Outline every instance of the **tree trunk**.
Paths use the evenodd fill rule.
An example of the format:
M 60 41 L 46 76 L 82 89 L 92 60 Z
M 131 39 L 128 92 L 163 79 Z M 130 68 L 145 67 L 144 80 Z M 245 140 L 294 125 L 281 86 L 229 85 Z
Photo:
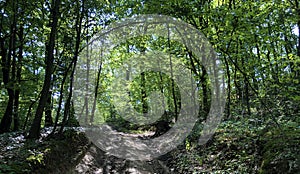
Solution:
M 250 95 L 249 92 L 249 87 L 248 80 L 245 79 L 244 84 L 245 82 L 245 97 L 247 109 L 247 113 L 249 117 L 251 114 L 250 98 L 249 95 Z
M 201 120 L 205 120 L 209 112 L 210 106 L 209 102 L 209 98 L 208 93 L 209 93 L 208 88 L 207 81 L 208 76 L 207 71 L 203 65 L 198 61 L 200 60 L 195 59 L 191 51 L 188 50 L 187 52 L 190 60 L 191 65 L 191 69 L 194 74 L 198 77 L 199 77 L 200 82 L 202 90 L 202 95 L 203 105 L 201 106 L 199 106 L 199 110 L 203 112 L 199 112 L 200 117 L 201 115 Z M 195 64 L 196 62 L 197 64 L 197 65 L 201 66 L 201 74 L 199 73 Z M 198 85 L 196 86 L 200 88 L 200 86 Z
M 99 68 L 97 74 L 96 84 L 95 89 L 94 98 L 92 110 L 90 122 L 92 125 L 94 121 L 95 112 L 96 108 L 96 104 L 98 93 L 99 85 L 100 81 L 100 77 L 102 68 L 102 60 L 100 60 L 100 63 Z
M 142 72 L 141 75 L 141 95 L 142 109 L 142 113 L 145 114 L 148 112 L 148 106 L 146 98 L 147 98 L 146 87 L 146 79 L 145 75 L 146 76 L 145 72 Z
M 46 127 L 53 126 L 52 111 L 52 92 L 51 89 L 48 93 L 46 104 L 45 117 L 45 125 Z
M 0 38 L 0 53 L 2 60 L 1 58 L 1 63 L 3 76 L 3 80 L 4 84 L 7 84 L 9 80 L 9 66 L 7 66 L 7 61 L 6 52 L 7 52 L 4 45 L 4 39 L 2 38 Z M 11 109 L 10 108 L 6 108 L 6 110 L 3 117 L 2 117 L 0 125 L 0 133 L 8 132 L 10 127 L 11 121 L 10 113 L 9 113 Z M 7 106 L 12 106 L 13 102 L 9 100 Z M 11 98 L 10 96 L 9 99 Z
M 65 71 L 61 84 L 60 89 L 60 93 L 59 91 L 60 95 L 58 105 L 58 107 L 55 118 L 54 127 L 52 132 L 50 133 L 53 134 L 54 134 L 56 130 L 58 123 L 58 121 L 59 119 L 62 106 L 63 99 L 64 95 L 63 96 L 64 87 L 68 74 L 72 66 L 72 62 L 71 62 Z
M 41 121 L 43 114 L 43 113 L 47 99 L 51 84 L 51 78 L 53 69 L 54 55 L 55 41 L 57 30 L 58 21 L 59 15 L 60 17 L 59 12 L 60 0 L 54 0 L 53 2 L 52 17 L 51 30 L 49 40 L 46 49 L 46 56 L 45 58 L 46 68 L 44 81 L 40 99 L 38 105 L 33 122 L 30 129 L 28 138 L 38 138 L 40 134 Z
M 3 81 L 9 97 L 6 109 L 3 117 L 2 118 L 0 125 L 0 133 L 8 132 L 10 129 L 12 121 L 12 118 L 14 106 L 14 101 L 15 97 L 14 93 L 15 83 L 15 78 L 16 60 L 15 55 L 16 35 L 16 15 L 14 12 L 13 17 L 13 21 L 10 28 L 11 34 L 9 40 L 9 44 L 8 55 L 7 53 L 7 49 L 5 49 L 5 39 L 1 38 L 0 42 L 1 46 L 1 55 L 2 59 L 1 61 L 2 65 Z M 12 9 L 16 10 L 15 9 L 16 7 L 15 4 L 15 0 L 12 4 Z M 13 62 L 11 62 L 11 57 L 13 60 Z
M 202 87 L 203 101 L 203 109 L 205 116 L 205 120 L 209 112 L 210 108 L 209 98 L 208 94 L 207 79 L 208 81 L 207 77 L 208 79 L 207 75 L 208 77 L 207 71 L 203 65 L 201 65 L 202 73 L 200 78 L 200 82 Z
M 23 130 L 25 130 L 27 126 L 27 121 L 28 123 L 29 118 L 31 115 L 31 111 L 33 107 L 33 106 L 36 102 L 38 100 L 32 100 L 30 105 L 29 106 L 28 111 L 26 115 L 25 121 L 23 126 Z
M 230 118 L 231 116 L 231 107 L 230 109 L 231 103 L 231 80 L 230 69 L 229 64 L 226 58 L 226 56 L 224 59 L 226 67 L 227 80 L 227 89 L 228 87 L 227 96 L 227 101 L 226 110 L 226 114 L 227 118 Z
M 12 115 L 13 107 L 14 99 L 13 101 L 14 97 L 13 90 L 9 89 L 8 88 L 8 92 L 9 98 L 5 112 L 3 117 L 1 121 L 0 128 L 0 133 L 9 132 L 12 121 Z
M 171 82 L 172 94 L 174 106 L 175 120 L 176 122 L 178 119 L 179 111 L 178 107 L 177 96 L 175 92 L 175 83 L 173 79 L 174 79 L 173 68 L 173 64 L 170 52 L 171 51 L 170 49 L 171 45 L 170 38 L 170 34 L 169 25 L 168 27 L 168 50 L 170 55 L 169 56 L 169 60 L 171 75 Z
M 70 113 L 71 109 L 71 101 L 73 93 L 73 85 L 74 75 L 78 58 L 79 54 L 79 50 L 81 39 L 82 20 L 83 20 L 85 9 L 85 2 L 86 1 L 82 0 L 82 6 L 81 4 L 82 10 L 80 14 L 79 11 L 78 11 L 77 15 L 76 26 L 76 40 L 74 54 L 73 61 L 72 59 L 71 65 L 73 65 L 72 68 L 70 80 L 69 94 L 67 99 L 64 112 L 64 116 L 62 122 L 62 124 L 59 131 L 60 135 L 62 133 L 66 124 L 67 120 L 69 120 Z M 81 9 L 80 8 L 80 4 L 78 0 L 77 2 L 78 10 Z
M 20 27 L 19 39 L 20 43 L 18 55 L 18 59 L 16 73 L 16 78 L 18 86 L 15 90 L 14 110 L 14 131 L 20 130 L 19 129 L 19 104 L 20 92 L 21 74 L 22 70 L 23 50 L 23 26 Z

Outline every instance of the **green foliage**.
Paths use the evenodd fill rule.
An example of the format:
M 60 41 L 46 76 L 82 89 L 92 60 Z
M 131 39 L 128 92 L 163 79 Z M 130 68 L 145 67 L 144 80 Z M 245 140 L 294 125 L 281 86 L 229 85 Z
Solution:
M 144 14 L 162 14 L 178 18 L 192 25 L 204 34 L 210 42 L 220 58 L 225 75 L 222 85 L 227 87 L 228 93 L 225 120 L 205 147 L 202 151 L 196 142 L 204 125 L 197 123 L 185 143 L 184 150 L 179 153 L 177 170 L 183 173 L 201 170 L 220 173 L 230 172 L 251 173 L 296 173 L 299 169 L 299 145 L 300 77 L 300 61 L 299 32 L 299 10 L 296 6 L 296 1 L 226 1 L 217 0 L 207 1 L 183 0 L 168 1 L 158 0 L 115 1 L 109 0 L 86 1 L 80 0 L 61 0 L 59 19 L 55 38 L 54 67 L 51 73 L 51 101 L 52 113 L 56 113 L 60 105 L 62 109 L 57 113 L 58 121 L 62 121 L 61 115 L 66 111 L 67 96 L 71 91 L 71 72 L 77 52 L 76 47 L 76 35 L 80 32 L 79 50 L 85 55 L 78 59 L 77 64 L 88 64 L 85 54 L 91 56 L 90 64 L 102 68 L 100 76 L 95 118 L 91 121 L 89 114 L 76 113 L 71 109 L 67 126 L 78 126 L 77 116 L 88 124 L 100 124 L 106 122 L 119 131 L 139 130 L 138 126 L 123 119 L 117 112 L 115 105 L 124 106 L 126 102 L 113 103 L 111 85 L 114 81 L 114 70 L 121 67 L 122 63 L 138 54 L 145 53 L 155 50 L 168 54 L 185 63 L 194 75 L 200 93 L 198 98 L 203 110 L 210 102 L 204 102 L 206 88 L 209 92 L 210 79 L 203 81 L 207 77 L 201 64 L 197 62 L 191 63 L 194 54 L 189 54 L 185 46 L 175 41 L 149 35 L 131 38 L 109 50 L 109 54 L 99 59 L 99 53 L 91 48 L 83 49 L 92 37 L 113 21 L 129 16 Z M 0 119 L 2 119 L 11 98 L 15 101 L 19 101 L 18 105 L 14 103 L 8 118 L 13 122 L 8 131 L 10 132 L 19 121 L 19 128 L 27 130 L 32 121 L 37 105 L 40 95 L 47 66 L 44 61 L 49 46 L 46 42 L 50 39 L 53 5 L 47 1 L 23 1 L 7 0 L 0 2 L 1 11 L 0 16 L 0 57 L 1 63 L 0 82 Z M 150 100 L 149 95 L 156 91 L 163 91 L 167 111 L 172 113 L 161 119 L 172 120 L 175 116 L 175 105 L 180 103 L 180 92 L 168 75 L 155 72 L 146 72 L 143 80 L 141 75 L 130 81 L 128 88 L 131 103 L 138 112 L 142 113 L 149 108 Z M 5 157 L 4 162 L 0 161 L 0 173 L 28 173 L 33 166 L 48 166 L 50 159 L 56 161 L 55 156 L 68 160 L 61 155 L 62 149 L 57 148 L 55 144 L 71 148 L 67 153 L 74 153 L 71 144 L 54 139 L 52 143 L 38 144 L 29 140 L 19 151 L 20 157 L 17 162 Z M 56 135 L 56 137 L 72 141 L 74 146 L 83 143 L 83 135 L 68 131 L 62 136 Z M 95 77 L 90 77 L 90 88 L 95 87 Z M 9 90 L 20 93 L 18 98 L 14 95 L 9 96 Z M 199 122 L 203 121 L 206 116 L 201 109 Z M 73 102 L 84 105 L 85 99 L 81 98 Z M 78 72 L 78 77 L 86 78 L 89 74 Z M 149 125 L 141 128 L 150 130 L 154 127 Z M 176 101 L 172 94 L 174 88 Z M 280 128 L 276 127 L 276 122 L 280 124 Z M 8 83 L 3 79 L 9 78 Z M 124 95 L 117 93 L 117 97 Z M 193 165 L 198 166 L 194 170 Z
M 300 133 L 299 124 L 295 122 L 290 121 L 286 123 L 282 124 L 278 127 L 274 125 L 271 127 L 266 127 L 263 125 L 259 125 L 252 119 L 243 119 L 239 121 L 227 121 L 222 123 L 218 128 L 216 132 L 210 140 L 205 144 L 200 146 L 194 143 L 192 147 L 189 139 L 186 140 L 184 148 L 179 148 L 181 151 L 175 151 L 172 153 L 175 158 L 174 164 L 169 164 L 181 173 L 195 172 L 222 173 L 293 173 L 297 173 L 299 169 L 300 152 L 298 147 L 299 145 Z M 188 167 L 192 164 L 193 170 Z
M 206 144 L 200 146 L 195 143 L 193 144 L 192 148 L 186 148 L 181 150 L 180 152 L 176 151 L 174 152 L 175 160 L 174 164 L 175 170 L 181 173 L 203 173 L 201 172 L 210 173 L 256 173 L 258 172 L 261 160 L 259 156 L 260 146 L 258 132 L 259 134 L 259 129 L 249 121 L 245 120 L 240 120 L 242 121 L 236 122 L 230 121 L 224 122 L 220 125 L 215 134 L 210 139 Z M 186 146 L 191 144 L 187 141 Z M 189 167 L 193 165 L 193 168 Z
M 113 118 L 109 117 L 110 118 L 106 119 L 106 123 L 110 125 L 113 128 L 118 131 L 123 132 L 127 132 L 137 127 L 133 124 L 135 123 L 129 123 L 131 122 L 127 121 L 123 118 L 119 116 L 117 116 Z
M 26 173 L 30 173 L 31 169 L 30 171 L 28 164 L 24 162 L 15 162 L 11 164 L 7 163 L 9 164 L 4 164 L 0 163 L 0 173 L 11 174 L 17 174 Z
M 260 173 L 264 174 L 267 173 L 291 173 L 289 174 L 297 173 L 300 169 L 300 152 L 299 148 L 300 134 L 300 130 L 298 124 L 294 122 L 289 122 L 280 128 L 274 128 L 270 130 L 264 135 L 263 140 L 264 146 L 262 152 L 262 156 L 263 160 L 262 161 Z
M 28 157 L 25 159 L 28 161 L 31 163 L 32 163 L 36 165 L 37 164 L 43 164 L 44 166 L 44 164 L 43 160 L 44 156 L 42 153 L 34 154 L 35 153 L 32 154 Z

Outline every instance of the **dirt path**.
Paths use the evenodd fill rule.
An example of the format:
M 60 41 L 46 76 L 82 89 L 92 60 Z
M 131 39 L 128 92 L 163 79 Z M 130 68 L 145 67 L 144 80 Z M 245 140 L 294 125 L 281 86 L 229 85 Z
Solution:
M 35 141 L 26 141 L 22 132 L 4 134 L 0 135 L 0 164 L 8 169 L 0 168 L 0 173 L 26 173 L 25 170 L 34 174 L 47 173 L 86 174 L 90 173 L 93 174 L 114 174 L 112 173 L 121 174 L 155 174 L 153 173 L 161 174 L 174 173 L 166 165 L 172 158 L 170 154 L 150 161 L 132 161 L 125 159 L 118 158 L 108 154 L 90 142 L 84 133 L 76 130 L 68 130 L 64 136 L 48 139 L 42 139 Z M 122 136 L 128 136 L 142 138 L 146 138 L 152 135 L 153 133 L 146 132 L 143 134 L 125 134 Z M 39 153 L 43 161 L 42 163 L 38 163 L 36 158 Z M 28 160 L 30 156 L 33 156 L 32 160 Z M 42 137 L 47 137 L 47 133 Z M 48 130 L 42 132 L 50 132 Z M 23 167 L 19 167 L 21 163 Z
M 117 158 L 113 156 L 108 156 L 101 150 L 92 144 L 91 146 L 87 151 L 85 155 L 79 163 L 75 168 L 74 173 L 82 173 L 105 174 L 109 174 L 113 173 L 120 174 L 152 174 L 156 173 L 159 174 L 172 173 L 169 168 L 165 165 L 163 161 L 157 159 L 150 161 L 131 161 L 124 159 Z
M 82 173 L 105 174 L 109 174 L 113 173 L 120 174 L 155 174 L 153 173 L 161 174 L 174 173 L 165 165 L 166 161 L 168 155 L 163 156 L 166 158 L 155 159 L 148 161 L 133 161 L 125 159 L 118 158 L 114 156 L 109 155 L 103 151 L 99 148 L 92 144 L 91 144 L 84 156 L 76 166 L 73 173 Z M 155 132 L 149 133 L 150 132 L 142 134 L 127 134 L 122 136 L 128 136 L 144 138 L 151 136 Z
M 80 162 L 76 165 L 74 173 L 95 173 L 93 174 L 101 173 L 105 174 L 116 173 L 121 174 L 125 173 L 125 174 L 129 173 L 140 174 L 151 174 L 155 173 L 160 174 L 169 173 L 173 173 L 171 169 L 166 166 L 166 160 L 168 155 L 163 156 L 166 158 L 161 157 L 160 159 L 154 159 L 150 161 L 132 161 L 127 159 L 123 159 L 110 155 L 103 151 L 99 148 L 92 144 L 91 144 L 89 148 Z M 142 139 L 147 139 L 155 133 L 153 132 L 146 132 L 142 134 L 128 134 L 122 133 L 122 136 L 127 137 L 138 137 Z

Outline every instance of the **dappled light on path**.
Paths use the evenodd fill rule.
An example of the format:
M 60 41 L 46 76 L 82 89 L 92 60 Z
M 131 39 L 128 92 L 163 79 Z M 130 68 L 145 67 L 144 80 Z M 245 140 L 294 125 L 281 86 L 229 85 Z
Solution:
M 92 145 L 88 150 L 87 152 L 80 162 L 75 168 L 75 173 L 92 173 L 96 174 L 111 173 L 128 173 L 141 174 L 164 173 L 170 173 L 170 171 L 167 166 L 164 165 L 162 161 L 157 160 L 157 159 L 149 161 L 132 161 L 124 159 L 122 159 L 112 156 L 107 155 L 105 152 L 96 147 Z

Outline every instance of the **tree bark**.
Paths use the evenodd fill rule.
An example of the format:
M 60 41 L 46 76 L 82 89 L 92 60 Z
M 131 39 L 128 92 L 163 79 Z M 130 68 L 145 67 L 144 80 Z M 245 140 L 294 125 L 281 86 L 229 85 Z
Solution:
M 71 109 L 71 104 L 73 93 L 73 85 L 74 75 L 78 58 L 79 54 L 80 43 L 81 41 L 81 37 L 82 21 L 84 16 L 85 10 L 85 0 L 82 0 L 82 5 L 81 3 L 82 9 L 81 13 L 79 13 L 77 14 L 76 27 L 76 41 L 75 46 L 74 55 L 73 59 L 71 63 L 72 70 L 70 78 L 70 82 L 69 93 L 66 103 L 64 112 L 64 116 L 62 122 L 62 124 L 59 131 L 60 135 L 63 132 L 64 128 L 64 127 L 69 119 Z M 78 9 L 80 9 L 80 4 L 78 0 L 77 3 Z
M 102 59 L 101 57 L 99 68 L 97 74 L 96 84 L 95 89 L 94 98 L 92 110 L 90 122 L 92 125 L 94 121 L 95 112 L 96 108 L 96 104 L 98 93 L 99 85 L 100 81 L 100 77 L 102 69 Z
M 18 60 L 16 70 L 16 79 L 18 87 L 15 90 L 14 110 L 14 116 L 13 114 L 14 122 L 14 131 L 20 130 L 19 129 L 19 105 L 20 91 L 21 75 L 22 69 L 23 51 L 23 34 L 24 34 L 23 30 L 23 26 L 21 26 L 20 29 L 19 38 L 20 44 L 18 54 Z
M 145 114 L 148 112 L 148 106 L 147 101 L 146 97 L 147 99 L 146 86 L 146 79 L 145 75 L 146 76 L 145 72 L 142 72 L 141 75 L 141 95 L 142 109 L 142 113 Z
M 45 118 L 45 126 L 48 127 L 53 125 L 52 112 L 52 92 L 53 91 L 49 90 L 46 103 Z
M 42 120 L 43 113 L 47 99 L 51 84 L 51 77 L 53 72 L 54 56 L 55 40 L 57 32 L 57 27 L 58 23 L 59 13 L 60 0 L 54 0 L 53 2 L 52 17 L 51 30 L 49 40 L 46 47 L 46 55 L 45 59 L 46 67 L 45 76 L 40 98 L 33 122 L 30 129 L 29 133 L 28 138 L 38 138 L 40 134 L 41 122 L 41 118 Z
M 10 33 L 8 51 L 8 53 L 5 47 L 5 39 L 1 37 L 0 43 L 2 60 L 1 61 L 2 65 L 3 81 L 8 93 L 8 101 L 6 109 L 3 117 L 2 118 L 0 125 L 0 133 L 8 132 L 10 129 L 12 121 L 12 118 L 14 106 L 15 93 L 14 95 L 15 81 L 15 76 L 16 60 L 15 56 L 16 34 L 16 28 L 17 20 L 15 12 L 16 7 L 15 0 L 12 4 L 12 9 L 14 10 L 13 15 L 13 21 L 10 27 Z
M 231 116 L 231 107 L 230 109 L 231 103 L 231 80 L 230 69 L 229 64 L 226 58 L 224 58 L 225 66 L 226 66 L 227 82 L 227 89 L 228 87 L 227 96 L 226 112 L 227 119 L 228 118 L 232 117 Z
M 174 106 L 175 120 L 176 122 L 178 119 L 179 112 L 178 105 L 178 101 L 176 101 L 180 99 L 177 99 L 177 96 L 175 90 L 175 83 L 173 79 L 174 79 L 173 68 L 173 64 L 172 59 L 170 54 L 169 58 L 169 62 L 171 75 L 171 87 Z M 168 28 L 168 51 L 170 52 L 171 43 L 170 40 L 170 34 L 169 25 Z

